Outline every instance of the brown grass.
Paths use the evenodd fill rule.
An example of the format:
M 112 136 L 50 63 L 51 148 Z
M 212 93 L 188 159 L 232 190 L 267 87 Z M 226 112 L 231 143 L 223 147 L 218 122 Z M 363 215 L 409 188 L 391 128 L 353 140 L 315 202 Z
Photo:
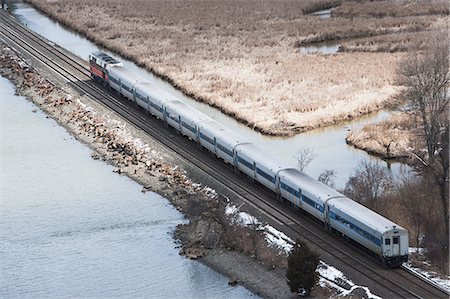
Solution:
M 50 0 L 44 1 L 28 0 L 38 8 L 93 40 L 129 58 L 171 82 L 187 94 L 218 108 L 256 129 L 268 134 L 287 135 L 353 118 L 379 109 L 397 91 L 394 82 L 395 66 L 402 54 L 356 52 L 333 55 L 305 55 L 298 52 L 299 45 L 316 41 L 374 37 L 384 35 L 408 34 L 414 40 L 414 33 L 433 29 L 445 17 L 431 13 L 421 13 L 419 17 L 404 13 L 400 15 L 390 3 L 378 2 L 393 11 L 388 17 L 355 17 L 346 9 L 347 5 L 373 7 L 370 2 L 357 3 L 335 0 L 247 0 L 170 0 L 132 0 L 128 1 L 108 0 Z M 304 15 L 318 9 L 332 7 L 342 3 L 342 7 L 334 10 L 344 16 L 325 19 Z M 349 51 L 367 51 L 370 41 L 364 41 L 363 47 L 345 48 Z M 441 7 L 440 1 L 426 7 Z M 442 12 L 442 8 L 436 8 L 437 14 Z M 388 43 L 396 43 L 395 36 Z
M 411 115 L 399 112 L 393 114 L 388 119 L 378 123 L 366 125 L 359 131 L 352 132 L 347 136 L 346 141 L 357 148 L 362 149 L 370 153 L 386 158 L 407 158 L 411 155 L 415 140 L 415 134 L 414 127 Z
M 353 17 L 363 17 L 368 18 L 372 17 L 376 18 L 393 17 L 419 16 L 428 15 L 448 15 L 450 7 L 448 1 L 444 0 L 410 1 L 412 0 L 397 0 L 395 1 L 390 0 L 386 1 L 346 1 L 332 12 L 334 17 L 344 17 L 348 18 Z

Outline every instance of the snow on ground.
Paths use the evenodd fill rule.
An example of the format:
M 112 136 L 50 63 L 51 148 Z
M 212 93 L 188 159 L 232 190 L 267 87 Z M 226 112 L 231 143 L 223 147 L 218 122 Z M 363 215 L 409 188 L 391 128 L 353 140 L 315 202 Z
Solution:
M 337 296 L 345 296 L 349 295 L 356 289 L 361 289 L 365 291 L 367 298 L 380 299 L 382 298 L 372 293 L 368 287 L 357 285 L 349 279 L 339 270 L 332 266 L 320 261 L 317 271 L 320 277 L 319 282 L 321 287 L 329 287 L 333 288 L 337 290 Z M 349 286 L 350 289 L 345 288 L 344 286 Z
M 426 271 L 422 269 L 414 267 L 413 267 L 408 263 L 404 263 L 403 266 L 416 273 L 421 276 L 423 276 L 436 284 L 441 288 L 447 291 L 448 292 L 450 292 L 450 276 L 447 277 L 447 279 L 441 278 L 437 275 L 437 273 L 430 271 Z
M 266 233 L 266 239 L 269 244 L 272 244 L 281 249 L 284 250 L 285 253 L 289 253 L 292 249 L 295 242 L 290 238 L 283 233 L 277 230 L 271 226 L 267 224 L 264 228 L 264 229 Z
M 231 217 L 231 221 L 234 223 L 245 226 L 258 224 L 257 230 L 258 229 L 265 231 L 267 243 L 281 249 L 287 254 L 291 251 L 295 242 L 290 238 L 270 225 L 262 226 L 262 223 L 257 219 L 247 213 L 239 211 L 239 207 L 228 204 L 225 209 L 225 214 Z M 320 277 L 319 283 L 321 287 L 330 287 L 337 290 L 337 296 L 344 296 L 349 295 L 356 289 L 361 289 L 365 291 L 367 298 L 376 299 L 380 299 L 382 298 L 372 293 L 371 292 L 368 287 L 357 285 L 346 277 L 341 271 L 332 266 L 320 261 L 317 271 Z M 345 287 L 350 287 L 349 289 Z
M 417 267 L 413 267 L 409 261 L 408 263 L 404 263 L 403 266 L 409 270 L 429 280 L 430 280 L 441 288 L 447 291 L 448 292 L 450 292 L 450 275 L 445 278 L 439 277 L 439 275 L 435 272 L 431 271 L 427 271 L 423 269 Z M 411 247 L 410 246 L 409 251 L 410 254 L 414 253 L 418 253 L 422 255 L 423 255 L 425 251 L 424 248 L 419 248 Z M 425 261 L 422 263 L 427 263 L 428 267 L 430 264 Z

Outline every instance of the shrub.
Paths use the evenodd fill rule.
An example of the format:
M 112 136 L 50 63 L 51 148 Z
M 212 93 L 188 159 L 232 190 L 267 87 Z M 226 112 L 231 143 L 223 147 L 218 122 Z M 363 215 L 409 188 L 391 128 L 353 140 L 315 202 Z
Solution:
M 287 282 L 290 288 L 291 292 L 296 293 L 309 294 L 311 290 L 314 286 L 318 280 L 318 276 L 316 271 L 319 261 L 319 255 L 310 249 L 304 242 L 297 240 L 295 245 L 293 249 L 288 258 L 288 267 L 286 276 L 287 278 Z

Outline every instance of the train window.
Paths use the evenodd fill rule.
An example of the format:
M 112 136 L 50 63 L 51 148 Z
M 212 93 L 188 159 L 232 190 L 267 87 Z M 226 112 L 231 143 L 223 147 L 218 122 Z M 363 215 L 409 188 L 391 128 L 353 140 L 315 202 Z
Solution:
M 385 239 L 385 245 L 390 245 L 390 239 Z
M 393 237 L 393 244 L 399 244 L 399 237 Z

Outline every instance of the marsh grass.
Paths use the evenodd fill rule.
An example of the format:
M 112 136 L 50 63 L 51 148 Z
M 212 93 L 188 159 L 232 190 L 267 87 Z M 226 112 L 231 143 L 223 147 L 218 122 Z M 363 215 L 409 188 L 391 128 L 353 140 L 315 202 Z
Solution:
M 404 49 L 410 42 L 414 42 L 416 34 L 446 23 L 446 11 L 441 6 L 442 1 L 435 1 L 426 7 L 438 7 L 420 14 L 404 13 L 386 1 L 376 2 L 390 11 L 385 17 L 372 17 L 379 7 L 369 2 L 353 2 L 337 0 L 228 0 L 132 0 L 128 1 L 108 0 L 28 0 L 39 9 L 94 41 L 130 59 L 170 82 L 188 95 L 218 108 L 253 128 L 267 134 L 287 135 L 331 124 L 378 110 L 386 104 L 397 89 L 393 82 L 396 64 L 403 54 L 390 52 Z M 306 55 L 299 53 L 297 46 L 307 43 L 330 40 L 343 41 L 344 50 L 350 52 L 333 55 Z M 332 14 L 343 16 L 321 19 L 307 14 L 313 11 L 336 6 Z M 366 17 L 355 16 L 357 9 L 363 10 L 365 4 L 374 12 Z
M 371 153 L 388 159 L 395 158 L 397 159 L 402 158 L 406 159 L 411 157 L 412 150 L 415 145 L 416 139 L 416 129 L 413 121 L 413 117 L 409 114 L 401 112 L 397 112 L 392 114 L 389 118 L 381 122 L 367 125 L 362 128 L 361 130 L 352 132 L 346 138 L 347 143 Z

